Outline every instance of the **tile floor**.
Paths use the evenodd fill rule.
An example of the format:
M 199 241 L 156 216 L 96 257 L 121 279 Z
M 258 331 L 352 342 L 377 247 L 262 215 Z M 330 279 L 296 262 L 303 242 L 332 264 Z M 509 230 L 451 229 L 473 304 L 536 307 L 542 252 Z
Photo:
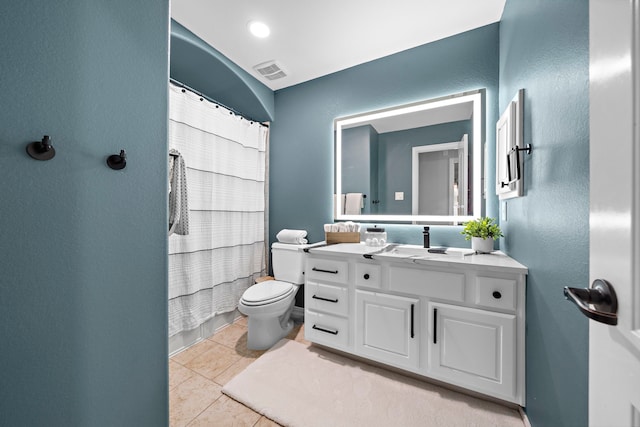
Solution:
M 169 365 L 170 427 L 224 426 L 269 427 L 280 425 L 222 394 L 221 389 L 228 381 L 254 361 L 266 351 L 249 350 L 246 346 L 247 332 L 246 317 L 241 319 L 217 332 L 211 337 L 170 358 Z M 287 338 L 309 344 L 304 338 L 304 328 L 302 324 L 297 324 Z

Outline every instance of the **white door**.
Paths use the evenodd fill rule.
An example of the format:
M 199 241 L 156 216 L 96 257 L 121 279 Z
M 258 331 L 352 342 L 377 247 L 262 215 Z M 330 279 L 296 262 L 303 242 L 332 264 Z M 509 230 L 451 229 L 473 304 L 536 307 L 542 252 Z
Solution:
M 589 320 L 589 426 L 640 426 L 640 129 L 634 129 L 634 123 L 640 126 L 640 91 L 639 18 L 640 0 L 590 0 L 590 259 L 590 282 L 603 278 L 612 285 L 617 295 L 617 325 L 609 325 Z

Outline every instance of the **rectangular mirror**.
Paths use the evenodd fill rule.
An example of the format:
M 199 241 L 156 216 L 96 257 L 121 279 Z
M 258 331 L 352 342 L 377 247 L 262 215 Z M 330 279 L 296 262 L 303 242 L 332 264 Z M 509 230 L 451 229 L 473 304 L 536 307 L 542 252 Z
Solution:
M 339 220 L 368 221 L 396 221 L 426 224 L 457 225 L 482 215 L 482 156 L 484 140 L 483 114 L 484 89 L 335 119 L 335 176 L 334 219 Z

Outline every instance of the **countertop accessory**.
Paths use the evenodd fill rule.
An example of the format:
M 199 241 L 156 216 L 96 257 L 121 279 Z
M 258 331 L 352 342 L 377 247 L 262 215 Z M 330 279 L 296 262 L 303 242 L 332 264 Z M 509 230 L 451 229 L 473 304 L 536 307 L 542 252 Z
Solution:
M 503 237 L 500 227 L 496 224 L 494 218 L 484 217 L 464 223 L 464 227 L 461 233 L 465 236 L 465 240 L 471 240 L 472 244 L 472 249 L 479 253 L 489 253 L 493 251 L 493 240 L 497 240 L 499 237 Z
M 380 228 L 376 225 L 377 226 L 371 227 L 366 229 L 365 238 L 365 245 L 375 247 L 385 246 L 387 241 L 387 234 L 384 228 Z
M 442 247 L 440 248 L 432 248 L 428 249 L 429 254 L 430 253 L 441 254 L 445 254 L 447 250 L 447 248 Z

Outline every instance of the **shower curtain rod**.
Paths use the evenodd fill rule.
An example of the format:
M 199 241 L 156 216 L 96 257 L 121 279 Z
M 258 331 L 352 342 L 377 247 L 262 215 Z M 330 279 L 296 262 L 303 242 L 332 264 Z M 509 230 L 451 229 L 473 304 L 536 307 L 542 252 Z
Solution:
M 205 99 L 230 111 L 234 114 L 241 117 L 243 119 L 253 122 L 257 123 L 262 126 L 269 128 L 269 125 L 250 118 L 246 117 L 241 113 L 232 108 L 225 105 L 196 90 L 185 84 L 173 78 L 169 78 L 170 82 L 199 96 Z

